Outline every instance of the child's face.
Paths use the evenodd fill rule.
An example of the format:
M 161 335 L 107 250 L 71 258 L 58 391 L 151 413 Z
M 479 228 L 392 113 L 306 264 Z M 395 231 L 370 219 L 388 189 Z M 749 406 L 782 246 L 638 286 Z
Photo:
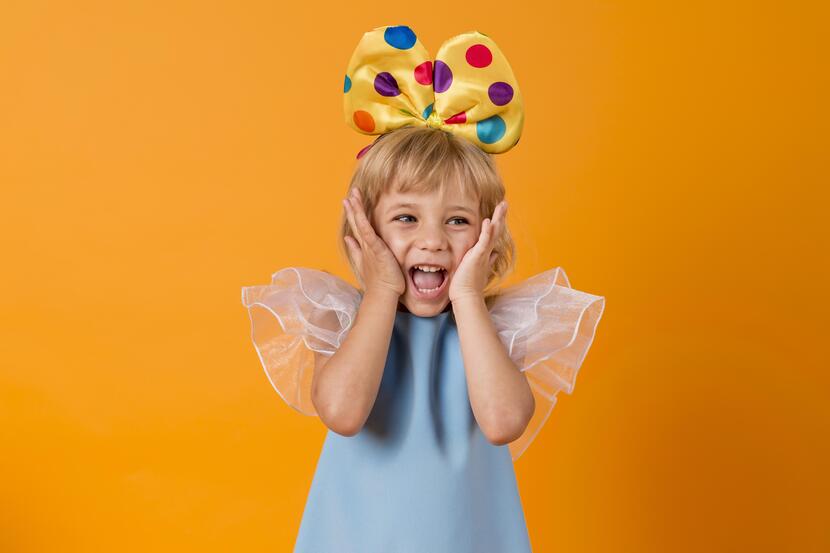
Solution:
M 376 232 L 386 243 L 396 258 L 406 281 L 406 290 L 399 300 L 409 311 L 418 316 L 430 317 L 441 313 L 449 303 L 449 285 L 457 267 L 466 252 L 476 244 L 481 230 L 478 198 L 470 197 L 450 186 L 444 190 L 426 193 L 402 193 L 391 190 L 381 195 L 372 213 L 372 222 Z M 432 265 L 444 269 L 436 273 L 415 275 L 417 265 Z M 432 291 L 424 291 L 416 285 L 416 279 L 426 288 L 438 288 Z

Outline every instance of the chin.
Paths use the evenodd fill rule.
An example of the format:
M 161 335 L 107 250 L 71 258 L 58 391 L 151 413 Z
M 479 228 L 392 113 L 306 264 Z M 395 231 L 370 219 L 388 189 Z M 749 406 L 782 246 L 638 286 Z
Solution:
M 446 297 L 442 299 L 429 302 L 420 301 L 416 299 L 414 301 L 408 294 L 404 294 L 400 301 L 410 313 L 420 317 L 433 317 L 438 315 L 444 311 L 450 303 Z

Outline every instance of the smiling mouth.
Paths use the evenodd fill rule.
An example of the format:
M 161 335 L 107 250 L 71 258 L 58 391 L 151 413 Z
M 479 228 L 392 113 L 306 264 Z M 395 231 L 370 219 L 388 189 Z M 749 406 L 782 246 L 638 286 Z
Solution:
M 413 293 L 417 297 L 421 299 L 434 299 L 441 295 L 446 287 L 449 279 L 447 270 L 442 267 L 434 265 L 417 265 L 409 268 L 409 279 Z M 433 270 L 425 271 L 421 268 Z

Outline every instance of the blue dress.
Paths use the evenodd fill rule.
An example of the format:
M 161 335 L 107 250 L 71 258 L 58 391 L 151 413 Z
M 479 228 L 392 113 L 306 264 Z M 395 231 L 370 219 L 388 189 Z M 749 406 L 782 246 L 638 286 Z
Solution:
M 318 461 L 295 546 L 294 553 L 338 552 L 343 553 L 439 553 L 530 552 L 530 544 L 510 453 L 507 446 L 496 446 L 487 441 L 477 424 L 470 406 L 456 323 L 450 311 L 428 318 L 401 311 L 397 313 L 387 359 L 376 402 L 361 432 L 348 438 L 329 430 Z
M 366 423 L 359 433 L 349 438 L 328 430 L 317 464 L 295 544 L 294 553 L 520 553 L 532 551 L 513 466 L 548 419 L 559 391 L 572 393 L 576 375 L 593 340 L 604 306 L 604 298 L 572 289 L 562 269 L 556 267 L 502 291 L 488 307 L 494 326 L 511 359 L 527 378 L 536 401 L 536 411 L 522 437 L 505 446 L 492 445 L 482 434 L 471 408 L 457 328 L 451 309 L 432 317 L 420 317 L 405 311 L 397 311 L 378 395 Z M 310 398 L 313 371 L 335 353 L 354 322 L 362 297 L 358 290 L 332 274 L 305 268 L 287 268 L 273 274 L 271 284 L 243 287 L 242 300 L 250 315 L 252 341 L 271 384 L 287 404 L 305 415 L 317 415 Z

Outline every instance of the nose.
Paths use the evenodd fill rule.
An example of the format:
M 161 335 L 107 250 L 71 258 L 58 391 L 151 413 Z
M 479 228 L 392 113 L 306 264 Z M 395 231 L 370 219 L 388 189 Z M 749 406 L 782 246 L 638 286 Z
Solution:
M 440 251 L 447 248 L 448 242 L 446 234 L 441 223 L 436 224 L 423 224 L 419 230 L 416 241 L 416 246 L 420 249 L 435 251 Z

